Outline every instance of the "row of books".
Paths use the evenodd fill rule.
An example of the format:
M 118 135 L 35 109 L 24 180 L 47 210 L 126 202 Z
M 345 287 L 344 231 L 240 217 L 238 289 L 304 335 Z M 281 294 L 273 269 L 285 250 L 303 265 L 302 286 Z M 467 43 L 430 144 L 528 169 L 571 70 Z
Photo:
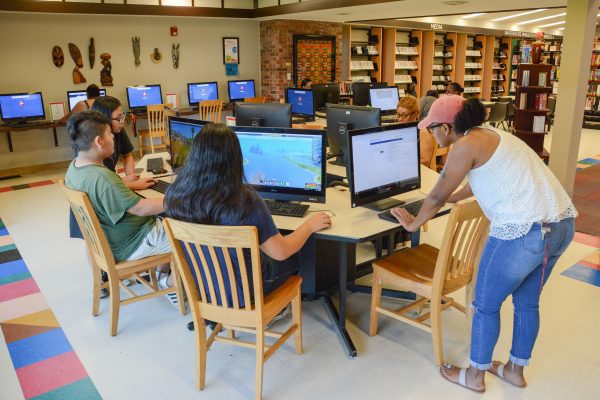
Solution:
M 521 57 L 519 54 L 513 54 L 511 64 L 514 65 L 518 65 L 520 63 Z
M 502 63 L 494 62 L 493 67 L 493 69 L 499 70 L 503 70 L 506 69 L 506 64 Z
M 471 81 L 480 81 L 481 79 L 481 75 L 465 75 L 464 77 L 464 81 L 466 82 Z
M 351 53 L 357 55 L 378 55 L 377 47 L 369 45 L 367 46 L 362 46 L 358 45 L 351 48 Z
M 452 65 L 448 64 L 444 65 L 442 64 L 433 64 L 433 70 L 438 71 L 450 71 L 453 69 Z
M 493 74 L 492 79 L 492 81 L 503 81 L 505 80 L 505 76 L 502 74 Z
M 600 53 L 594 53 L 593 55 L 592 53 L 592 57 L 591 64 L 594 66 L 600 66 Z
M 400 46 L 396 46 L 395 54 L 398 55 L 409 55 L 411 56 L 418 55 L 418 50 L 416 47 Z
M 352 76 L 351 78 L 352 82 L 363 82 L 370 83 L 371 81 L 371 77 L 367 75 L 358 75 L 356 76 Z
M 375 66 L 373 62 L 369 60 L 352 60 L 351 63 L 351 70 L 376 70 Z
M 431 86 L 431 90 L 444 91 L 446 90 L 446 87 L 444 85 L 436 84 Z
M 600 69 L 593 69 L 595 70 L 591 70 L 589 76 L 589 80 L 594 81 L 600 81 Z
M 442 82 L 446 81 L 450 82 L 452 80 L 450 76 L 440 75 L 435 75 L 432 77 L 432 81 L 437 82 L 441 81 Z
M 446 52 L 440 51 L 435 51 L 434 53 L 434 57 L 440 57 L 451 58 L 453 55 L 454 54 L 450 51 Z
M 412 81 L 412 76 L 410 75 L 395 75 L 394 81 L 396 84 L 401 83 L 411 83 Z
M 585 110 L 588 111 L 597 111 L 600 100 L 600 97 L 587 97 L 585 103 Z
M 480 93 L 481 91 L 482 90 L 478 87 L 474 86 L 472 87 L 464 87 L 464 93 Z
M 523 110 L 528 109 L 528 105 L 532 105 L 532 110 L 542 111 L 547 110 L 547 100 L 548 96 L 547 93 L 521 93 L 519 96 L 518 108 Z M 529 104 L 528 101 L 533 97 L 533 104 Z
M 466 63 L 465 64 L 465 69 L 481 69 L 482 67 L 482 63 L 468 62 Z
M 480 50 L 466 50 L 466 56 L 469 57 L 481 57 L 481 53 Z
M 546 42 L 545 45 L 544 50 L 547 51 L 561 51 L 561 44 L 559 43 L 555 44 L 551 44 L 551 42 Z
M 395 60 L 395 69 L 397 69 L 416 70 L 418 67 L 416 62 L 414 61 L 401 60 L 397 60 L 396 62 Z
M 591 83 L 589 84 L 588 85 L 588 89 L 587 94 L 590 95 L 596 96 L 600 96 L 600 84 L 596 83 Z
M 521 86 L 525 86 L 523 87 L 530 86 L 539 86 L 543 87 L 547 86 L 547 82 L 548 74 L 545 72 L 539 72 L 538 74 L 538 78 L 537 82 L 530 82 L 531 72 L 530 70 L 524 70 L 522 74 Z

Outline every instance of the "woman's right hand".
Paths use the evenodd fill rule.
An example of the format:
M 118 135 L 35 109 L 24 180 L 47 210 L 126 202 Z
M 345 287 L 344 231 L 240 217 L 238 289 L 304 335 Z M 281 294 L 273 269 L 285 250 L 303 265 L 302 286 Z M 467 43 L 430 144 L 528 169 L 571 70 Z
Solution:
M 332 222 L 330 217 L 327 213 L 323 212 L 318 212 L 311 215 L 305 223 L 309 228 L 312 233 L 331 227 Z

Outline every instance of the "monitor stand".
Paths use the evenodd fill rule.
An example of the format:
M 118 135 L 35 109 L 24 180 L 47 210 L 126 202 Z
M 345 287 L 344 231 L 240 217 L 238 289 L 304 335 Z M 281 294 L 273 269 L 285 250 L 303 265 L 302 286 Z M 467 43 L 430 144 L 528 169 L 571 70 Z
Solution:
M 328 161 L 329 164 L 336 165 L 344 167 L 346 166 L 345 160 L 343 155 L 336 155 L 338 156 L 334 156 L 334 157 L 332 160 Z
M 373 202 L 363 205 L 363 207 L 376 211 L 382 211 L 386 210 L 405 204 L 404 201 L 392 198 L 387 198 Z

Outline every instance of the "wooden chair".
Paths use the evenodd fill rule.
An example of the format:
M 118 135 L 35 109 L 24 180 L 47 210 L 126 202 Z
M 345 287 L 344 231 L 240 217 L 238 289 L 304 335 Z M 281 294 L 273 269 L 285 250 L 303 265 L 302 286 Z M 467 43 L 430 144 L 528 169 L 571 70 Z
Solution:
M 373 263 L 373 277 L 369 333 L 372 337 L 377 334 L 377 312 L 402 321 L 431 333 L 436 363 L 441 366 L 443 362 L 441 311 L 451 306 L 467 314 L 467 323 L 471 322 L 471 304 L 472 292 L 471 284 L 474 269 L 478 263 L 486 240 L 489 223 L 475 200 L 458 202 L 453 208 L 450 214 L 440 250 L 425 243 L 413 248 L 399 251 L 388 257 Z M 381 295 L 382 287 L 387 284 L 416 293 L 420 298 L 408 305 L 395 310 L 390 310 L 381 306 Z M 447 295 L 467 285 L 469 285 L 466 291 L 466 302 L 469 312 L 465 311 L 465 306 L 459 304 Z M 431 311 L 413 318 L 403 315 L 413 309 L 422 306 L 427 300 L 431 300 Z M 424 323 L 430 319 L 430 325 Z
M 172 108 L 172 104 L 160 104 L 156 105 L 147 105 L 147 113 L 148 129 L 144 130 L 138 130 L 138 135 L 139 153 L 140 159 L 143 155 L 145 150 L 150 150 L 151 153 L 155 153 L 158 150 L 163 151 L 167 151 L 168 143 L 167 120 L 167 108 Z M 147 139 L 147 144 L 144 144 L 144 139 Z M 158 139 L 158 143 L 155 143 L 155 139 Z
M 295 334 L 295 349 L 298 354 L 302 354 L 301 289 L 301 278 L 293 275 L 281 286 L 267 296 L 263 296 L 259 243 L 256 227 L 250 226 L 217 226 L 193 224 L 166 218 L 165 229 L 172 245 L 176 267 L 183 278 L 183 282 L 188 295 L 195 327 L 196 351 L 197 387 L 202 390 L 205 386 L 206 364 L 206 355 L 213 342 L 218 341 L 253 348 L 256 352 L 256 399 L 262 399 L 263 364 L 291 335 Z M 283 334 L 266 330 L 266 325 L 291 302 L 293 319 L 290 327 Z M 252 333 L 256 335 L 256 343 L 237 340 L 234 331 Z M 252 276 L 249 277 L 243 251 L 250 252 Z M 207 338 L 205 320 L 216 322 L 216 327 Z M 271 346 L 265 343 L 265 336 L 277 338 Z M 223 327 L 229 330 L 227 337 L 218 335 Z M 231 257 L 235 253 L 239 266 L 233 265 Z M 230 288 L 230 295 L 227 294 L 226 285 Z M 207 265 L 207 259 L 211 260 L 212 265 Z M 234 273 L 235 269 L 238 276 L 237 281 Z
M 199 103 L 199 109 L 200 119 L 204 121 L 209 121 L 215 123 L 221 123 L 221 116 L 223 105 L 223 100 L 206 100 Z
M 244 101 L 244 102 L 257 103 L 266 103 L 266 98 L 265 96 L 262 96 L 258 97 L 245 98 Z
M 445 163 L 445 160 L 450 149 L 450 146 L 440 147 L 434 135 L 431 135 L 433 142 L 433 151 L 430 163 L 429 168 L 437 172 L 439 170 L 443 168 Z M 439 161 L 438 159 L 439 156 Z
M 172 262 L 172 253 L 158 255 L 132 261 L 115 261 L 104 232 L 101 227 L 98 218 L 86 193 L 70 189 L 65 186 L 64 181 L 60 179 L 59 184 L 64 190 L 82 233 L 90 256 L 92 269 L 93 287 L 92 315 L 98 316 L 99 312 L 100 291 L 103 287 L 109 290 L 110 302 L 110 335 L 116 336 L 118 328 L 118 321 L 121 304 L 124 305 L 176 291 L 181 314 L 185 314 L 185 309 L 181 281 L 175 270 L 173 270 L 175 287 L 159 290 L 155 272 L 157 266 Z M 138 295 L 128 287 L 124 285 L 122 281 L 129 278 L 134 278 L 150 291 L 142 295 Z M 120 295 L 120 287 L 130 295 L 129 298 L 121 300 Z M 108 282 L 101 283 L 101 271 L 105 271 L 108 275 Z M 144 272 L 149 274 L 150 283 L 141 276 Z

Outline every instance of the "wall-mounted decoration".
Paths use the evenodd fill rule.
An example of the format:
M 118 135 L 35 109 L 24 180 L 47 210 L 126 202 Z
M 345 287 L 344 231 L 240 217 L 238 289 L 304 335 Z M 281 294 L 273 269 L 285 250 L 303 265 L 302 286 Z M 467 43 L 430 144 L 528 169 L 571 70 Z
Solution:
M 174 69 L 178 69 L 179 65 L 179 59 L 180 55 L 179 46 L 179 42 L 177 45 L 173 44 L 172 47 L 172 57 L 173 65 Z
M 86 79 L 79 69 L 83 67 L 83 63 L 81 53 L 77 46 L 73 43 L 69 43 L 68 45 L 71 56 L 76 65 L 74 69 L 72 74 L 73 78 L 73 82 L 76 84 L 85 83 Z
M 154 48 L 154 50 L 150 55 L 150 59 L 155 63 L 159 63 L 161 62 L 163 57 L 162 54 L 158 48 Z
M 113 78 L 111 73 L 112 67 L 110 60 L 112 56 L 108 53 L 103 53 L 100 55 L 101 63 L 104 67 L 100 72 L 100 80 L 102 86 L 113 86 Z
M 140 61 L 140 38 L 138 37 L 132 37 L 132 48 L 134 56 L 134 62 L 135 66 L 139 66 L 141 62 Z
M 235 37 L 223 37 L 223 64 L 239 64 L 240 60 L 239 45 L 239 38 Z
M 294 84 L 299 88 L 303 79 L 310 78 L 313 83 L 320 83 L 335 82 L 336 71 L 335 62 L 335 57 L 336 47 L 335 36 L 313 35 L 293 35 L 293 72 Z
M 94 64 L 95 60 L 95 50 L 94 37 L 90 38 L 90 43 L 88 47 L 89 57 L 90 69 L 93 69 Z
M 54 46 L 52 50 L 52 56 L 53 62 L 56 67 L 61 68 L 64 63 L 64 54 L 62 48 L 59 46 Z

